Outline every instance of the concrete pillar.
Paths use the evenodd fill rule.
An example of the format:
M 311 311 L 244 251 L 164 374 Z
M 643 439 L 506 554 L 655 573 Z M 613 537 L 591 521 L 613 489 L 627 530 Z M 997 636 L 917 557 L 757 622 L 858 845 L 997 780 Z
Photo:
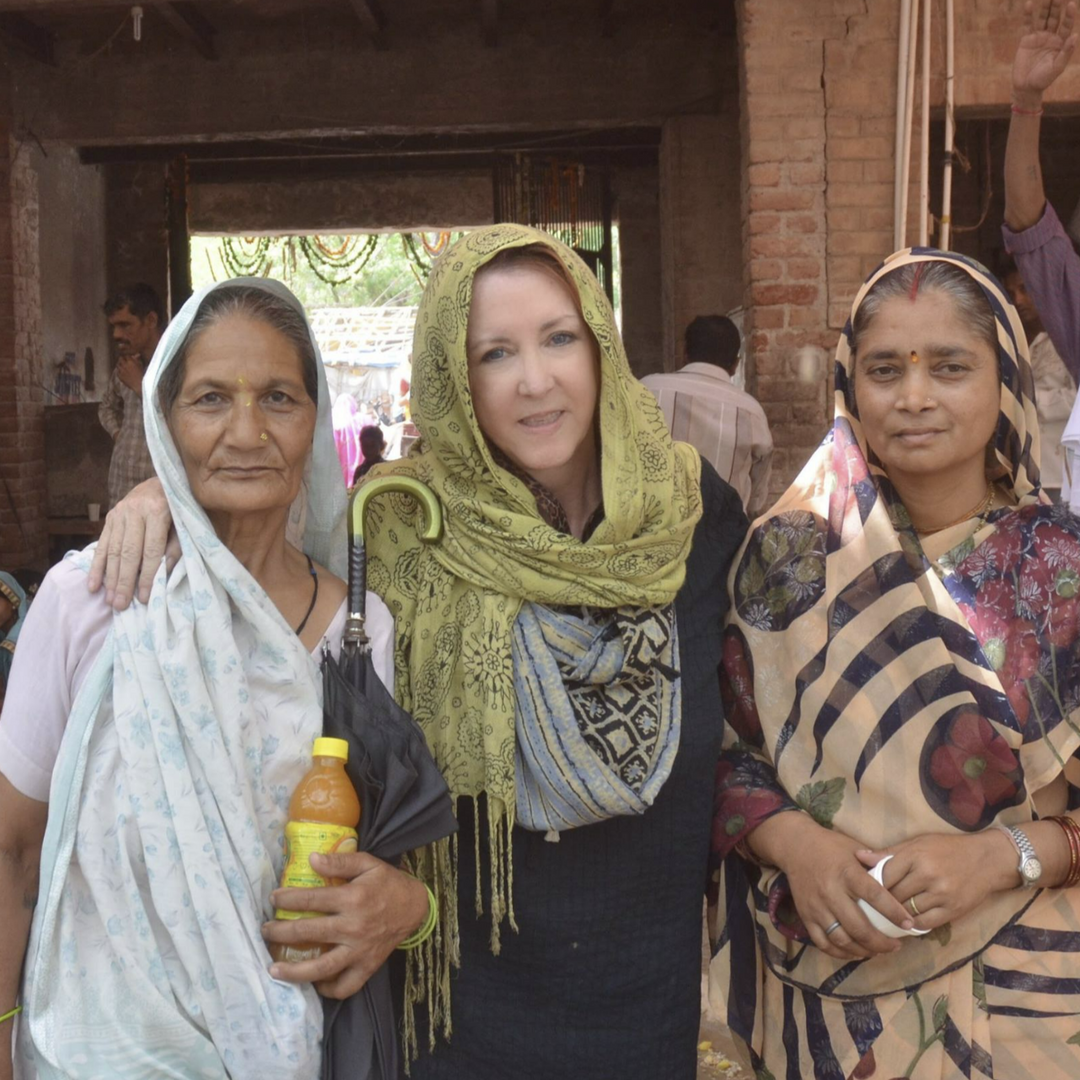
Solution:
M 663 352 L 661 368 L 667 371 L 682 365 L 682 337 L 688 323 L 699 314 L 721 314 L 743 303 L 743 276 L 739 256 L 741 248 L 741 160 L 737 113 L 733 99 L 725 98 L 726 110 L 719 114 L 675 116 L 664 122 L 660 150 L 660 192 Z
M 664 369 L 664 358 L 660 294 L 661 290 L 659 183 L 657 167 L 653 166 L 619 170 L 613 177 L 612 183 L 619 234 L 621 273 L 622 334 L 632 370 L 639 377 Z
M 26 147 L 20 145 L 12 135 L 9 74 L 6 69 L 0 72 L 0 567 L 7 569 L 30 566 L 44 569 L 47 555 L 44 434 L 44 400 L 42 360 L 37 178 Z

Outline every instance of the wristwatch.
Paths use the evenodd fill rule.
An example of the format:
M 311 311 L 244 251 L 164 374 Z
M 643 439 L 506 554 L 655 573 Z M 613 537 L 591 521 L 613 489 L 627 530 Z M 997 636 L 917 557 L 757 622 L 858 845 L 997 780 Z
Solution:
M 1037 885 L 1041 877 L 1043 868 L 1027 835 L 1019 828 L 995 822 L 995 826 L 1008 835 L 1019 855 L 1020 860 L 1017 868 L 1021 878 L 1021 885 L 1026 888 L 1032 888 Z

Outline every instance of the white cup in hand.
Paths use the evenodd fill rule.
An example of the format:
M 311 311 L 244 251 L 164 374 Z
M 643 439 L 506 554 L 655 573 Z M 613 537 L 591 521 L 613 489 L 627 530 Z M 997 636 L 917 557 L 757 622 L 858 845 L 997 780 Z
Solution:
M 901 938 L 907 936 L 920 936 L 931 932 L 914 928 L 906 930 L 892 922 L 863 899 L 859 899 L 857 903 L 874 928 L 886 936 L 892 938 Z M 884 887 L 883 878 L 884 867 L 893 856 L 888 854 L 878 862 L 868 873 L 876 882 Z

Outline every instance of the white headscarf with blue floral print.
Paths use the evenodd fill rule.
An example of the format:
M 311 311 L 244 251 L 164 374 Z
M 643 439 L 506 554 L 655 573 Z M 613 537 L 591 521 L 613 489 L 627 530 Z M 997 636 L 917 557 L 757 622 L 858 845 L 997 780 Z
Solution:
M 312 740 L 322 732 L 321 689 L 312 657 L 261 588 L 220 540 L 194 497 L 156 395 L 162 375 L 176 355 L 209 288 L 189 299 L 160 342 L 144 382 L 146 435 L 185 555 L 169 577 L 159 568 L 149 604 L 115 615 L 108 643 L 76 700 L 53 776 L 40 889 L 27 960 L 20 1050 L 42 1078 L 81 1076 L 306 1080 L 319 1074 L 322 1011 L 314 988 L 274 982 L 259 926 L 273 914 L 268 897 L 278 881 L 289 796 L 309 763 Z M 325 375 L 319 362 L 318 422 L 304 484 L 304 549 L 340 574 L 344 569 L 346 495 L 336 458 Z M 290 291 L 272 280 L 238 279 L 212 288 L 241 284 L 265 290 L 302 310 Z

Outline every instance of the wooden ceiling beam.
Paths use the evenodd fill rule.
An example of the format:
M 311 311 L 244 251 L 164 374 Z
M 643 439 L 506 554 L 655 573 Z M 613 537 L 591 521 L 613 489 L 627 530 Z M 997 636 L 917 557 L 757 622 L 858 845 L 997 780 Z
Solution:
M 498 28 L 499 6 L 498 0 L 480 0 L 481 7 L 482 36 L 485 47 L 493 48 L 498 45 Z
M 53 36 L 50 32 L 19 13 L 0 13 L 0 40 L 44 65 L 54 65 Z
M 350 0 L 350 4 L 358 20 L 361 24 L 367 36 L 377 50 L 383 51 L 388 48 L 385 32 L 386 24 L 385 16 L 377 0 Z
M 191 2 L 177 0 L 173 2 L 157 2 L 153 4 L 154 9 L 170 27 L 193 44 L 198 52 L 207 60 L 216 61 L 218 56 L 214 41 L 215 30 L 196 5 Z

